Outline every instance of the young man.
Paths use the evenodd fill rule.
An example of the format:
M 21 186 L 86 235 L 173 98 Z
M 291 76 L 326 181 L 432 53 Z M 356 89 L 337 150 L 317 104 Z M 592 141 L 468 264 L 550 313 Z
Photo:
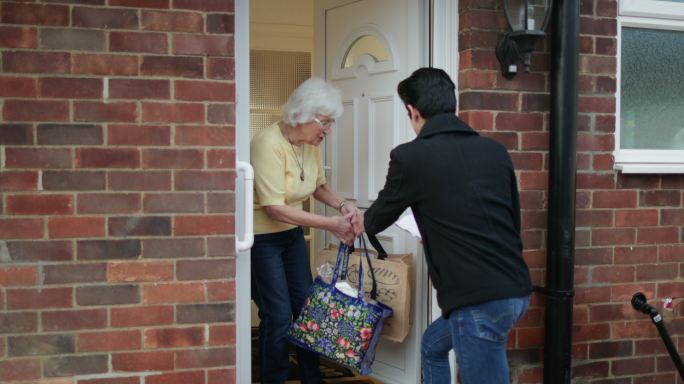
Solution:
M 422 337 L 422 362 L 424 383 L 451 383 L 448 353 L 453 347 L 456 354 L 460 377 L 463 384 L 484 383 L 493 384 L 510 382 L 505 348 L 509 331 L 526 310 L 532 288 L 528 268 L 522 257 L 519 199 L 513 165 L 505 148 L 493 140 L 482 137 L 455 115 L 456 104 L 454 83 L 443 70 L 432 68 L 420 68 L 398 85 L 398 93 L 406 108 L 417 139 L 392 149 L 386 184 L 376 200 L 364 214 L 365 231 L 372 236 L 390 226 L 410 206 L 420 231 L 430 276 L 437 291 L 437 299 L 443 315 L 428 327 Z

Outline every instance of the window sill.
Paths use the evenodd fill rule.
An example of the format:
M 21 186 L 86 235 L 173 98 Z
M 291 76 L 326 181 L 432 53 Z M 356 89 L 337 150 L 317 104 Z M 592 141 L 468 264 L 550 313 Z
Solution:
M 678 150 L 619 150 L 614 152 L 614 168 L 624 174 L 684 174 L 684 151 Z

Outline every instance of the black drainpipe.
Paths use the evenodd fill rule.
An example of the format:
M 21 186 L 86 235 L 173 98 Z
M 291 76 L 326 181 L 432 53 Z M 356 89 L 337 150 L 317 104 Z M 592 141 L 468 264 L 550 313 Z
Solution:
M 544 384 L 570 383 L 571 375 L 571 346 L 572 336 L 575 223 L 576 169 L 576 131 L 578 107 L 579 33 L 579 0 L 555 0 L 552 18 L 551 84 L 549 185 L 546 285 L 546 292 L 544 363 Z

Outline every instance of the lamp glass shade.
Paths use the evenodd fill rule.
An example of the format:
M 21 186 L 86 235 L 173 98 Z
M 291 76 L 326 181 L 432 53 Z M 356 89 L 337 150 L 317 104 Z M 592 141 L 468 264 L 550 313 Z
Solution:
M 551 4 L 551 0 L 503 0 L 506 18 L 512 31 L 539 30 L 544 30 L 549 19 Z

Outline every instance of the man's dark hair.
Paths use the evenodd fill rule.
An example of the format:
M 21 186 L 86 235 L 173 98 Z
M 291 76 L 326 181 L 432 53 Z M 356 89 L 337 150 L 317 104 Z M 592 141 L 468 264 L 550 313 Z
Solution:
M 418 110 L 423 118 L 427 120 L 434 115 L 446 113 L 455 113 L 456 106 L 455 89 L 455 85 L 446 72 L 441 69 L 425 67 L 416 70 L 407 78 L 403 80 L 398 84 L 397 91 L 399 96 L 405 104 L 410 104 Z

